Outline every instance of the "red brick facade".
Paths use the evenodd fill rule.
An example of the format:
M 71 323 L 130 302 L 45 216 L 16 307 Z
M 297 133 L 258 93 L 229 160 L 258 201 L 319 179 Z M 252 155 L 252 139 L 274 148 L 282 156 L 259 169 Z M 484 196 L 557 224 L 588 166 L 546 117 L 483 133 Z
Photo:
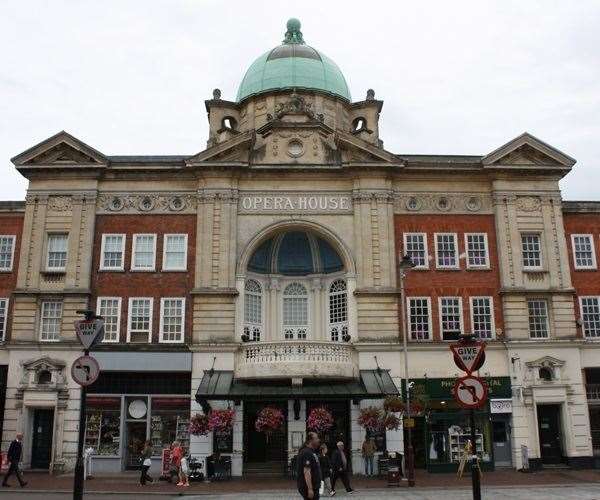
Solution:
M 429 269 L 425 270 L 414 269 L 408 272 L 405 282 L 406 297 L 431 297 L 431 317 L 433 329 L 433 340 L 441 340 L 438 300 L 439 297 L 454 297 L 458 296 L 462 298 L 464 332 L 469 332 L 471 328 L 470 306 L 469 297 L 488 296 L 493 297 L 495 330 L 503 330 L 502 307 L 500 294 L 500 276 L 496 245 L 496 233 L 493 215 L 395 215 L 395 233 L 397 254 L 400 258 L 404 253 L 403 233 L 426 233 L 429 259 Z M 435 233 L 457 233 L 459 264 L 459 270 L 441 270 L 436 268 L 435 255 Z M 465 233 L 487 233 L 490 269 L 481 270 L 467 269 L 465 254 Z
M 185 328 L 185 342 L 191 342 L 192 316 L 192 299 L 191 292 L 194 282 L 196 231 L 196 215 L 186 215 L 143 216 L 136 215 L 105 215 L 97 217 L 94 242 L 92 270 L 92 291 L 91 304 L 95 309 L 98 297 L 121 297 L 120 343 L 125 343 L 127 336 L 128 301 L 130 297 L 153 297 L 152 343 L 159 343 L 160 299 L 164 297 L 184 297 L 186 301 Z M 99 271 L 102 235 L 107 233 L 126 234 L 124 271 Z M 157 235 L 156 243 L 155 272 L 131 271 L 132 246 L 133 236 L 137 233 L 152 233 Z M 162 271 L 164 234 L 188 234 L 187 263 L 187 271 Z
M 0 271 L 0 298 L 9 298 L 8 318 L 12 317 L 12 313 L 14 302 L 12 295 L 17 284 L 17 278 L 19 263 L 20 250 L 22 238 L 23 220 L 25 216 L 21 213 L 0 213 L 0 234 L 5 235 L 16 235 L 12 270 L 7 272 Z M 10 319 L 6 323 L 6 332 L 5 339 L 10 339 L 11 323 Z
M 600 256 L 600 213 L 564 213 L 564 223 L 572 282 L 576 292 L 575 301 L 575 308 L 576 318 L 581 319 L 581 315 L 579 297 L 584 296 L 600 296 L 600 272 L 598 269 L 598 259 Z M 596 259 L 596 269 L 576 269 L 574 260 L 572 238 L 573 234 L 587 234 L 591 235 L 594 243 L 594 248 Z M 583 332 L 581 326 L 578 321 L 577 336 L 583 336 Z

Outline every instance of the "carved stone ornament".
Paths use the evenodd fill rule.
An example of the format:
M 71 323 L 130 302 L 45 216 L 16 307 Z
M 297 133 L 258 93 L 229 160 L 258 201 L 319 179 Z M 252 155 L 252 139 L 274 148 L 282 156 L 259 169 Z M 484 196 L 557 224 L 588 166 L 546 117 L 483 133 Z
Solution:
M 312 119 L 315 119 L 315 114 L 312 108 L 312 103 L 308 102 L 301 96 L 295 93 L 292 93 L 289 100 L 282 103 L 278 103 L 275 109 L 275 118 L 279 119 L 288 114 L 303 114 Z
M 98 197 L 98 205 L 99 211 L 133 213 L 170 212 L 194 211 L 197 205 L 197 201 L 195 195 L 189 194 L 160 194 L 152 193 L 150 194 L 129 195 L 123 194 L 103 194 Z
M 450 210 L 452 207 L 452 203 L 447 197 L 443 196 L 438 198 L 436 202 L 436 206 L 438 210 L 446 212 Z
M 59 212 L 68 211 L 72 209 L 72 202 L 70 196 L 50 196 L 48 203 L 48 209 L 52 211 Z
M 533 212 L 541 210 L 541 199 L 536 196 L 525 196 L 523 197 L 518 197 L 517 202 L 517 206 L 519 210 L 526 212 Z
M 476 196 L 470 196 L 472 197 L 468 197 L 465 201 L 465 206 L 468 210 L 473 212 L 481 210 L 482 203 L 480 198 Z
M 414 196 L 410 196 L 406 201 L 406 209 L 410 211 L 418 211 L 422 208 L 422 204 L 421 200 Z

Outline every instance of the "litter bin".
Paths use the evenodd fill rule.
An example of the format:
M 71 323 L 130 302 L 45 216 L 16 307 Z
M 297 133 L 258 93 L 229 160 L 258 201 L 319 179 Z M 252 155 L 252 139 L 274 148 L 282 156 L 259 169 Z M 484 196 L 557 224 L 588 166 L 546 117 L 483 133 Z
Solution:
M 396 455 L 392 457 L 390 453 L 390 457 L 388 458 L 387 471 L 387 482 L 388 487 L 395 486 L 399 486 L 402 474 L 401 465 L 402 460 L 400 456 Z

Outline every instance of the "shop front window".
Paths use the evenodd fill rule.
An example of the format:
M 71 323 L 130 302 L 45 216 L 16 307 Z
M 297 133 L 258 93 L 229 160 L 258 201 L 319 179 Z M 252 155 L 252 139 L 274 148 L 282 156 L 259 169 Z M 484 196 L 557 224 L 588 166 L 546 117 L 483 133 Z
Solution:
M 113 456 L 119 455 L 120 444 L 121 398 L 90 398 L 87 403 L 86 418 L 85 448 L 94 448 L 96 455 Z
M 153 449 L 153 455 L 159 456 L 164 448 L 167 448 L 176 440 L 180 442 L 185 450 L 189 450 L 189 436 L 190 402 L 189 398 L 161 398 L 153 397 L 151 405 L 151 419 L 150 438 Z
M 466 453 L 465 446 L 471 438 L 471 431 L 468 414 L 461 410 L 454 412 L 432 412 L 429 417 L 428 447 L 426 451 L 429 465 L 445 465 L 458 464 Z M 492 430 L 488 415 L 476 414 L 475 419 L 476 450 L 478 456 L 483 463 L 492 462 Z

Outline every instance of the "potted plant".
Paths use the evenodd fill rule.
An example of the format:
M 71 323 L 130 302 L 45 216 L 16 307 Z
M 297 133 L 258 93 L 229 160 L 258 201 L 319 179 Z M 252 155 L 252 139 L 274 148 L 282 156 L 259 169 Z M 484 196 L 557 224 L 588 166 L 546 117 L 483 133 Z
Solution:
M 307 422 L 307 428 L 312 431 L 319 433 L 325 432 L 331 429 L 334 424 L 334 420 L 332 414 L 324 407 L 316 407 L 311 410 L 308 417 Z

